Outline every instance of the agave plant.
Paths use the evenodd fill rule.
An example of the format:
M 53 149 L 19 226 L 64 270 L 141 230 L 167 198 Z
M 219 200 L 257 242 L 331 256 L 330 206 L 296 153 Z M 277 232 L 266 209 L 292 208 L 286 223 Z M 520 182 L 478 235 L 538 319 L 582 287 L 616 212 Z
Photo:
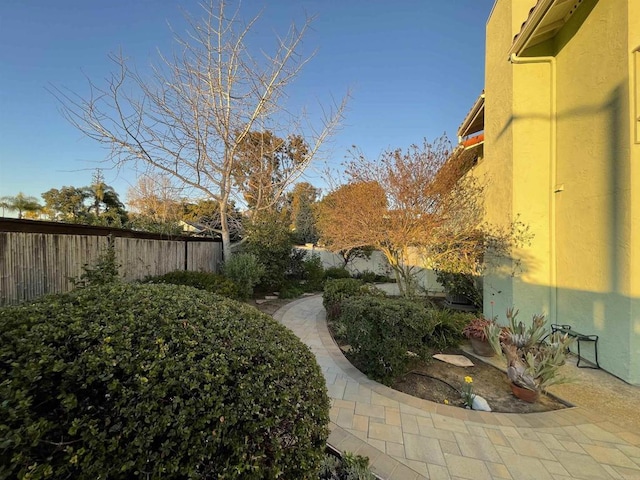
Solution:
M 538 392 L 544 391 L 552 385 L 572 381 L 559 373 L 559 367 L 564 364 L 569 346 L 573 343 L 574 339 L 558 332 L 550 334 L 543 315 L 534 315 L 530 326 L 526 326 L 521 322 L 517 322 L 518 310 L 508 309 L 506 313 L 509 325 L 504 327 L 494 324 L 488 325 L 485 332 L 490 344 L 496 353 L 507 359 L 507 375 L 511 382 L 521 387 Z

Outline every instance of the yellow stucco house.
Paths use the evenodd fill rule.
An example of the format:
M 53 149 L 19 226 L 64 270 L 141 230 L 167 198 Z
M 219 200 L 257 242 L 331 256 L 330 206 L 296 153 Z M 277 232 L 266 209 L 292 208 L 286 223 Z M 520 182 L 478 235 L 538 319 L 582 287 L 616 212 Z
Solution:
M 515 252 L 519 265 L 508 262 L 489 270 L 484 279 L 484 314 L 503 317 L 507 306 L 519 307 L 521 319 L 530 319 L 533 313 L 545 313 L 552 323 L 570 324 L 579 332 L 599 335 L 599 362 L 601 367 L 630 383 L 640 385 L 640 0 L 537 0 L 496 0 L 487 24 L 485 90 L 473 106 L 458 133 L 461 141 L 484 132 L 483 154 L 473 171 L 487 180 L 486 209 L 489 222 L 508 225 L 518 214 L 536 235 L 530 245 Z M 594 358 L 589 344 L 583 346 L 585 357 Z

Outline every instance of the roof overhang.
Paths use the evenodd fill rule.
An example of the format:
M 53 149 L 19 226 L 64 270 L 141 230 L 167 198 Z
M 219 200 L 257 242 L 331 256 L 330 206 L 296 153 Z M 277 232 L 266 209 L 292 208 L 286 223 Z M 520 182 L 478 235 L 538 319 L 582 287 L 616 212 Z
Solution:
M 482 92 L 467 115 L 463 122 L 458 129 L 458 137 L 463 138 L 478 132 L 484 130 L 484 106 L 485 94 Z
M 526 49 L 541 43 L 550 38 L 553 38 L 556 34 L 565 24 L 582 2 L 582 0 L 538 0 L 537 4 L 530 10 L 529 15 L 525 22 L 523 23 L 520 31 L 515 37 L 509 53 L 509 58 L 513 54 L 519 55 Z

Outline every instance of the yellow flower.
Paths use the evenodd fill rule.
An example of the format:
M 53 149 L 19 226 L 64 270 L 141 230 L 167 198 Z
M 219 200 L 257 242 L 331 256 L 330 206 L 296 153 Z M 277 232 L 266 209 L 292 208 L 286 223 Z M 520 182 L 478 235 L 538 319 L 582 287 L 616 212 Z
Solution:
M 444 401 L 445 406 L 446 405 L 450 404 L 449 403 L 449 402 L 446 398 Z
M 468 376 L 464 376 L 466 377 L 464 379 L 466 383 L 472 383 L 473 381 L 472 377 Z

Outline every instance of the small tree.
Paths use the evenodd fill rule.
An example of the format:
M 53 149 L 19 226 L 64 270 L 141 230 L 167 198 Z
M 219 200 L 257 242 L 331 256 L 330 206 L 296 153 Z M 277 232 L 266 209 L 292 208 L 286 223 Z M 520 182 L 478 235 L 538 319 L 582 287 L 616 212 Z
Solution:
M 260 283 L 263 288 L 275 289 L 283 285 L 290 262 L 293 246 L 292 236 L 289 230 L 289 219 L 286 211 L 274 211 L 272 212 L 263 212 L 255 217 L 250 219 L 247 228 L 247 241 L 244 248 L 248 253 L 254 254 L 265 267 L 265 272 Z
M 289 194 L 289 206 L 291 213 L 292 224 L 291 224 L 295 239 L 299 244 L 317 242 L 318 238 L 314 208 L 318 197 L 320 193 L 319 189 L 306 182 L 300 182 L 295 185 L 293 189 Z
M 484 252 L 491 247 L 507 248 L 509 237 L 505 233 L 482 224 L 482 200 L 483 186 L 473 177 L 465 174 L 464 160 L 457 151 L 452 154 L 450 144 L 444 136 L 431 143 L 424 141 L 422 145 L 412 145 L 406 150 L 397 149 L 384 152 L 376 162 L 358 153 L 347 165 L 346 171 L 350 182 L 335 190 L 321 202 L 318 223 L 323 241 L 332 250 L 337 252 L 371 245 L 384 254 L 395 274 L 402 295 L 411 296 L 416 293 L 417 284 L 415 276 L 418 266 L 408 261 L 413 253 L 433 269 L 444 266 L 467 272 L 482 263 Z

